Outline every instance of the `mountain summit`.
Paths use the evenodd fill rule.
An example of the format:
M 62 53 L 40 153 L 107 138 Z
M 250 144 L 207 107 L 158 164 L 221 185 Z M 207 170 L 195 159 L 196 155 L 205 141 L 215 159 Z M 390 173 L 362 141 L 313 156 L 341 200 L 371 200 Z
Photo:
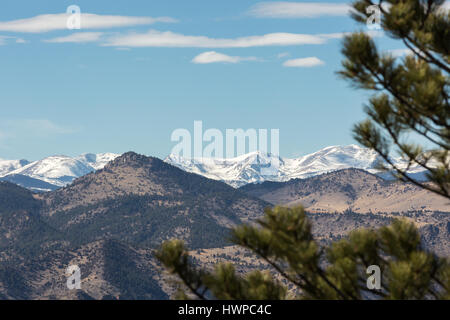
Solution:
M 84 154 L 73 158 L 68 156 L 60 155 L 51 156 L 34 162 L 29 162 L 26 160 L 0 160 L 0 180 L 8 181 L 35 191 L 50 191 L 67 185 L 77 178 L 104 167 L 108 162 L 119 156 L 118 154 L 108 153 L 101 153 L 99 154 Z

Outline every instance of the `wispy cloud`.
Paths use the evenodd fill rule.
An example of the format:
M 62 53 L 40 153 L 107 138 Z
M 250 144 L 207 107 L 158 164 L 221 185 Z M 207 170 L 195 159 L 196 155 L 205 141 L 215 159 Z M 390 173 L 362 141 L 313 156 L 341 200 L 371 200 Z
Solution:
M 248 13 L 249 15 L 260 18 L 278 18 L 282 19 L 297 18 L 316 18 L 326 16 L 348 16 L 353 9 L 351 5 L 343 3 L 307 2 L 294 2 L 281 1 L 277 2 L 264 2 L 258 3 L 251 8 Z M 450 1 L 447 1 L 442 4 L 442 10 L 450 10 Z M 388 9 L 391 5 L 387 3 L 382 3 L 383 8 Z
M 328 40 L 336 39 L 340 39 L 346 36 L 351 35 L 354 33 L 352 32 L 340 32 L 338 33 L 318 34 L 317 36 L 321 37 Z M 371 38 L 377 38 L 382 37 L 384 36 L 384 32 L 381 30 L 368 30 L 363 32 Z
M 7 136 L 4 132 L 0 131 L 0 148 L 4 148 L 5 146 L 5 141 L 7 137 Z
M 308 67 L 312 67 L 324 65 L 325 63 L 321 60 L 316 57 L 306 57 L 308 58 L 304 58 L 292 59 L 288 60 L 283 63 L 283 66 L 288 67 L 304 67 L 302 68 Z
M 27 41 L 21 38 L 9 36 L 0 36 L 0 45 L 6 45 L 9 40 L 13 40 L 16 43 L 22 44 L 27 42 Z
M 347 16 L 352 8 L 348 4 L 338 3 L 325 3 L 303 2 L 263 2 L 255 5 L 250 9 L 249 14 L 256 17 L 263 18 L 314 18 L 322 16 Z
M 100 32 L 79 32 L 66 36 L 60 37 L 44 40 L 44 42 L 55 43 L 78 43 L 95 42 L 99 41 L 101 37 L 104 33 Z
M 290 53 L 288 52 L 281 52 L 283 53 L 279 53 L 277 56 L 278 59 L 285 58 L 290 56 Z
M 19 120 L 14 122 L 16 127 L 22 127 L 32 131 L 37 132 L 44 135 L 59 134 L 71 134 L 79 131 L 79 129 L 71 126 L 66 126 L 57 124 L 50 120 L 46 119 L 25 119 Z
M 7 39 L 11 37 L 1 36 L 0 37 L 0 45 L 5 45 Z
M 169 31 L 148 30 L 150 31 L 143 33 L 118 34 L 104 39 L 103 46 L 127 47 L 169 47 L 218 48 L 242 48 L 272 46 L 289 46 L 313 44 L 323 44 L 330 40 L 339 39 L 351 33 L 347 32 L 323 34 L 276 33 L 272 33 L 261 35 L 232 38 L 214 38 L 206 36 L 198 36 L 186 35 Z M 372 37 L 380 37 L 384 35 L 381 31 L 374 31 L 370 30 L 365 33 Z
M 193 63 L 198 64 L 222 63 L 238 63 L 242 61 L 258 61 L 258 58 L 254 57 L 249 57 L 231 56 L 213 51 L 208 51 L 210 52 L 205 52 L 198 55 L 192 60 Z
M 30 134 L 34 136 L 45 136 L 57 134 L 70 134 L 79 131 L 79 128 L 74 127 L 70 126 L 66 126 L 57 124 L 50 120 L 46 119 L 5 119 L 0 122 L 0 128 L 2 132 L 7 132 L 12 134 L 25 133 Z
M 407 55 L 413 54 L 413 53 L 410 49 L 407 48 L 403 49 L 395 49 L 387 51 L 395 57 L 401 57 Z
M 155 30 L 151 30 L 145 33 L 133 33 L 125 35 L 120 35 L 112 37 L 106 41 L 103 45 L 107 46 L 130 47 L 188 47 L 211 48 L 240 48 L 270 46 L 285 46 L 311 44 L 322 44 L 327 40 L 322 37 L 306 34 L 282 33 L 272 33 L 259 36 L 252 36 L 226 39 L 222 38 L 212 38 L 204 36 L 191 36 L 168 31 L 162 32 Z
M 5 149 L 12 149 L 19 141 L 26 141 L 29 143 L 34 143 L 30 141 L 37 141 L 41 142 L 48 138 L 56 136 L 74 134 L 80 131 L 83 128 L 79 127 L 59 124 L 47 119 L 19 119 L 21 118 L 8 119 L 0 118 L 0 148 Z
M 39 15 L 34 17 L 23 19 L 7 21 L 0 21 L 0 31 L 28 33 L 40 33 L 58 30 L 62 30 L 67 29 L 67 21 L 71 14 L 63 13 L 61 14 L 51 14 Z M 118 27 L 123 27 L 141 25 L 150 25 L 158 22 L 167 23 L 173 23 L 178 21 L 176 19 L 169 17 L 136 17 L 128 16 L 106 15 L 101 15 L 86 13 L 81 13 L 81 29 L 102 29 Z

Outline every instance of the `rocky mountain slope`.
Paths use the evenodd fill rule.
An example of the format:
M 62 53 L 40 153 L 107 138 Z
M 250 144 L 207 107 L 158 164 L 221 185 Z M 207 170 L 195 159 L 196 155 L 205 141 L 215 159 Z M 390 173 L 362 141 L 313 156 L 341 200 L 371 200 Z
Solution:
M 135 245 L 155 245 L 168 238 L 178 236 L 186 240 L 190 245 L 198 247 L 207 243 L 212 246 L 222 244 L 230 226 L 249 219 L 262 213 L 264 207 L 269 204 L 245 194 L 225 184 L 183 171 L 164 162 L 160 159 L 142 156 L 134 153 L 126 153 L 109 163 L 102 169 L 84 176 L 76 180 L 69 186 L 41 196 L 44 206 L 41 211 L 43 219 L 60 230 L 73 234 L 75 242 L 81 237 L 84 241 L 109 238 L 111 234 L 120 240 L 126 240 Z
M 268 203 L 245 194 L 223 183 L 185 172 L 158 159 L 142 156 L 131 152 L 118 157 L 101 169 L 77 179 L 69 186 L 47 193 L 33 193 L 28 190 L 7 182 L 0 182 L 0 298 L 28 299 L 47 298 L 67 299 L 109 298 L 145 299 L 168 298 L 167 282 L 162 280 L 159 267 L 152 255 L 152 250 L 164 240 L 174 237 L 184 239 L 191 248 L 227 246 L 230 226 L 259 217 Z M 65 287 L 65 268 L 72 263 L 81 266 L 84 288 L 75 295 Z

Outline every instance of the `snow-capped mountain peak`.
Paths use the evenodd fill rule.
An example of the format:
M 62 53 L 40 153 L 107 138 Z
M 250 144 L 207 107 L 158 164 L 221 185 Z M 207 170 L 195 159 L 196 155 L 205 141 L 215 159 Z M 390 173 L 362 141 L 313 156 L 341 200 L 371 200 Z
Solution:
M 113 160 L 120 155 L 112 153 L 100 153 L 98 154 L 86 153 L 75 158 L 87 164 L 96 170 L 102 169 L 107 163 Z
M 110 161 L 119 156 L 118 154 L 108 153 L 102 153 L 98 154 L 84 154 L 73 158 L 65 155 L 54 155 L 37 161 L 31 162 L 24 160 L 0 160 L 0 177 L 4 180 L 10 181 L 32 189 L 47 190 L 51 190 L 51 188 L 63 187 L 70 183 L 77 178 L 102 168 Z M 39 181 L 46 183 L 44 188 L 34 188 L 29 185 L 37 185 Z
M 63 186 L 75 179 L 75 178 L 86 174 L 93 171 L 93 168 L 76 159 L 62 155 L 55 156 L 51 156 L 31 163 L 23 167 L 9 173 L 8 175 L 24 175 L 32 178 L 41 180 L 57 186 Z
M 202 175 L 211 179 L 223 181 L 235 187 L 250 183 L 255 183 L 261 181 L 261 176 L 263 173 L 264 168 L 268 168 L 272 164 L 277 166 L 284 161 L 280 157 L 256 151 L 233 158 L 195 158 L 191 159 L 172 154 L 167 157 L 164 161 L 186 171 Z
M 324 148 L 316 152 L 292 159 L 277 157 L 259 152 L 254 152 L 233 158 L 225 159 L 211 159 L 207 158 L 197 159 L 188 159 L 174 155 L 169 155 L 165 161 L 186 171 L 196 173 L 209 178 L 222 181 L 235 187 L 239 187 L 249 183 L 261 183 L 265 181 L 287 181 L 296 178 L 304 178 L 332 171 L 349 168 L 356 168 L 363 169 L 372 173 L 379 173 L 375 165 L 382 160 L 375 151 L 355 145 L 349 145 L 347 146 L 332 146 Z M 264 168 L 271 164 L 275 171 L 269 175 L 264 173 Z
M 1 177 L 9 173 L 10 172 L 18 169 L 21 168 L 26 165 L 29 164 L 29 161 L 25 160 L 8 160 L 0 159 L 0 177 Z

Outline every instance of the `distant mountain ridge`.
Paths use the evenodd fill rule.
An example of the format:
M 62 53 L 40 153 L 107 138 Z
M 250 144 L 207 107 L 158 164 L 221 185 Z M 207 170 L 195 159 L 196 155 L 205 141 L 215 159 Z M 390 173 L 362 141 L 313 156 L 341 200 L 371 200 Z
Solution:
M 21 159 L 23 160 L 8 160 L 0 159 L 0 177 L 5 175 L 13 171 L 23 167 L 31 163 L 27 160 Z
M 109 153 L 91 154 L 87 153 L 73 158 L 68 156 L 60 155 L 51 156 L 38 161 L 30 162 L 26 160 L 0 160 L 0 180 L 12 182 L 29 189 L 37 191 L 51 191 L 67 185 L 77 178 L 102 168 L 110 161 L 119 156 L 118 154 Z
M 374 174 L 378 174 L 384 178 L 391 178 L 390 174 L 381 172 L 376 169 L 376 164 L 383 159 L 373 150 L 355 145 L 349 145 L 347 146 L 330 146 L 313 153 L 293 159 L 278 157 L 278 159 L 273 155 L 259 152 L 255 152 L 243 155 L 235 158 L 223 159 L 210 159 L 206 158 L 198 159 L 189 159 L 174 155 L 169 155 L 165 161 L 186 171 L 199 174 L 209 178 L 222 181 L 234 187 L 240 187 L 247 184 L 260 183 L 267 181 L 283 182 L 299 178 L 306 178 L 338 170 L 350 168 L 362 169 Z M 271 176 L 262 175 L 262 169 L 272 162 L 272 160 L 278 160 L 279 165 L 275 175 Z M 408 173 L 420 179 L 424 179 L 424 170 L 417 167 L 412 167 Z M 406 167 L 406 163 L 400 159 L 392 159 L 398 167 Z
M 376 170 L 376 163 L 382 160 L 375 151 L 355 145 L 346 146 L 330 146 L 313 153 L 293 159 L 278 157 L 260 152 L 253 152 L 235 158 L 219 159 L 213 158 L 193 159 L 185 158 L 171 154 L 163 160 L 187 172 L 199 174 L 207 178 L 224 182 L 235 188 L 241 187 L 248 184 L 261 183 L 266 181 L 285 182 L 293 179 L 306 178 L 338 170 L 350 168 L 362 169 L 366 171 L 380 176 L 386 179 L 391 179 L 391 174 Z M 102 153 L 96 154 L 89 153 L 74 157 L 62 156 L 57 155 L 48 157 L 38 161 L 30 162 L 26 160 L 0 160 L 0 180 L 11 182 L 35 191 L 51 191 L 66 186 L 76 179 L 94 171 L 101 169 L 109 162 L 117 158 L 120 154 L 108 153 Z M 411 167 L 408 173 L 418 179 L 424 180 L 425 172 L 421 167 Z M 280 165 L 272 176 L 264 175 L 263 168 L 267 168 L 276 159 Z M 398 167 L 405 167 L 406 163 L 400 159 L 392 159 Z

